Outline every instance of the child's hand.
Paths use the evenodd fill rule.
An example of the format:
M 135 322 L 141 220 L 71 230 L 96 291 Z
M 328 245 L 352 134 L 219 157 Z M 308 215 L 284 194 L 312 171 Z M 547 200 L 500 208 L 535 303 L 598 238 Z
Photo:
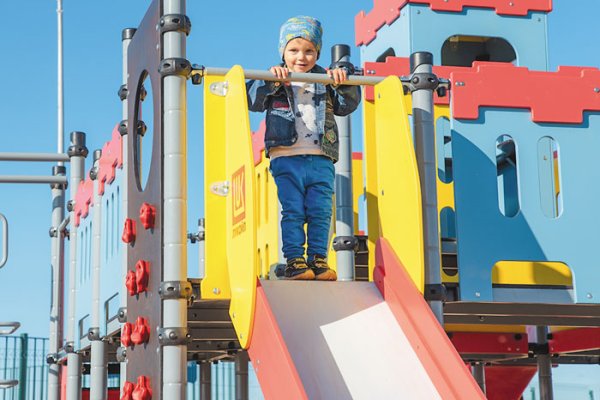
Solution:
M 336 86 L 347 80 L 347 72 L 345 68 L 336 68 L 334 69 L 329 69 L 327 72 L 328 76 L 333 79 Z
M 278 66 L 274 66 L 270 68 L 270 72 L 274 74 L 277 78 L 282 79 L 287 79 L 288 75 L 288 70 L 286 67 Z

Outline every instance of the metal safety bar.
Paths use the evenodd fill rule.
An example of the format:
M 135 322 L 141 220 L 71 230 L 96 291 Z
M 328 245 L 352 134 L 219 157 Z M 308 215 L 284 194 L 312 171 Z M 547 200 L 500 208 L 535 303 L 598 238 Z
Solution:
M 67 184 L 67 177 L 58 175 L 54 176 L 30 176 L 8 175 L 0 175 L 0 183 L 30 183 L 53 184 L 59 184 L 63 185 Z
M 25 161 L 48 162 L 68 162 L 70 159 L 69 155 L 64 153 L 25 153 L 17 152 L 13 153 L 5 152 L 0 152 L 0 161 Z
M 278 78 L 269 71 L 265 70 L 244 70 L 244 74 L 247 79 L 255 79 L 267 81 L 276 81 L 291 82 L 289 81 L 329 84 L 334 84 L 334 80 L 326 74 L 306 73 L 289 72 L 287 79 L 282 79 Z M 224 76 L 229 72 L 230 68 L 212 67 L 206 67 L 193 64 L 190 76 L 195 85 L 201 83 L 202 77 L 207 75 L 216 76 Z M 342 83 L 345 85 L 356 85 L 373 86 L 383 81 L 387 77 L 375 76 L 349 75 L 347 80 Z M 448 88 L 450 84 L 447 79 L 439 79 L 439 87 Z M 400 80 L 405 84 L 412 84 L 411 77 L 399 76 Z
M 0 268 L 1 268 L 6 264 L 8 257 L 8 223 L 6 218 L 4 215 L 0 213 L 0 222 L 2 225 L 2 252 L 0 260 Z

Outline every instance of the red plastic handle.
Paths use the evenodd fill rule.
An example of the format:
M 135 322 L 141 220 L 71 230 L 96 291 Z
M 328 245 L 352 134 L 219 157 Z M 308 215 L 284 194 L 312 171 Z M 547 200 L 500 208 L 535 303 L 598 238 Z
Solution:
M 122 237 L 122 241 L 126 243 L 131 243 L 135 241 L 136 235 L 136 224 L 135 220 L 128 218 L 125 220 L 124 227 Z
M 143 203 L 140 209 L 140 219 L 145 229 L 150 229 L 155 227 L 156 207 L 148 203 Z

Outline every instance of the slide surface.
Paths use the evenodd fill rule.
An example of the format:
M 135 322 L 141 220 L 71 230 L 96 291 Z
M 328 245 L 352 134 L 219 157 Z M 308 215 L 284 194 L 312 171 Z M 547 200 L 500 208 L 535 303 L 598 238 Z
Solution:
M 383 239 L 378 245 L 375 282 L 321 282 L 259 281 L 252 339 L 248 350 L 266 399 L 389 399 L 400 398 L 423 399 L 484 399 L 483 395 L 441 327 L 388 244 Z

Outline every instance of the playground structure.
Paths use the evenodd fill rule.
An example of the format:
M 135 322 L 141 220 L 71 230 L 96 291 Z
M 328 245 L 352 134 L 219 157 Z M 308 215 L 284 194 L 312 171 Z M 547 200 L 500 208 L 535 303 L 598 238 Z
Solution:
M 277 281 L 273 269 L 280 261 L 276 191 L 261 146 L 261 132 L 250 133 L 244 81 L 248 77 L 272 79 L 267 72 L 197 67 L 185 59 L 185 45 L 191 26 L 183 0 L 155 0 L 138 28 L 123 30 L 123 118 L 104 147 L 93 153 L 93 170 L 84 175 L 85 134 L 73 132 L 69 152 L 44 158 L 70 163 L 68 217 L 63 216 L 66 169 L 59 164 L 52 179 L 54 295 L 50 344 L 48 398 L 81 399 L 81 363 L 89 365 L 91 398 L 106 398 L 108 373 L 120 373 L 121 399 L 185 399 L 188 361 L 199 362 L 205 384 L 209 379 L 211 361 L 235 361 L 238 395 L 247 393 L 248 358 L 252 363 L 265 398 L 394 398 L 403 394 L 411 398 L 517 399 L 538 370 L 542 399 L 552 399 L 551 366 L 564 363 L 597 363 L 600 359 L 600 310 L 594 254 L 597 188 L 590 185 L 599 173 L 585 164 L 597 146 L 600 74 L 597 68 L 562 67 L 556 72 L 547 71 L 546 25 L 551 0 L 506 3 L 498 1 L 375 0 L 373 10 L 356 16 L 356 44 L 360 46 L 362 76 L 351 76 L 350 84 L 365 84 L 363 107 L 364 153 L 361 160 L 347 150 L 337 166 L 336 207 L 335 251 L 330 254 L 341 281 L 334 283 Z M 198 233 L 189 236 L 204 247 L 203 279 L 187 279 L 186 81 L 203 85 L 205 146 L 205 214 Z M 353 253 L 357 243 L 358 196 L 366 193 L 367 223 L 368 273 L 358 282 Z M 67 228 L 70 241 L 66 338 L 63 346 L 60 271 Z M 293 74 L 293 79 L 328 79 L 311 74 Z M 308 354 L 302 337 L 317 337 Z M 210 384 L 203 385 L 202 395 L 210 395 Z M 551 102 L 558 92 L 562 103 Z

